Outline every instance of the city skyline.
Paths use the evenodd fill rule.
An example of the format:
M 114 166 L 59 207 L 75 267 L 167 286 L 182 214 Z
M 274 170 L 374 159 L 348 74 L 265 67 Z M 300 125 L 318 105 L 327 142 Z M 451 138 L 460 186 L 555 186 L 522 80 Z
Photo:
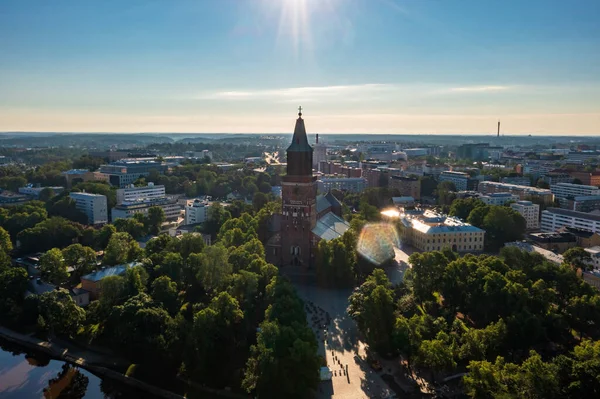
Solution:
M 303 105 L 309 133 L 368 133 L 495 134 L 498 118 L 502 121 L 502 134 L 598 135 L 600 120 L 599 28 L 595 20 L 600 4 L 586 0 L 570 4 L 557 1 L 455 2 L 432 1 L 354 0 L 163 1 L 143 1 L 88 3 L 69 1 L 48 2 L 36 0 L 4 2 L 0 23 L 0 131 L 210 133 L 289 133 L 298 105 Z

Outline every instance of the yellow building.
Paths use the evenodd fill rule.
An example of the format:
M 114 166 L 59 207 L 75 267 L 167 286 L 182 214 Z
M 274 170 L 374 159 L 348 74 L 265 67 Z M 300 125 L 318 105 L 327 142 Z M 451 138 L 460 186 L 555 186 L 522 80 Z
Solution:
M 430 251 L 441 250 L 445 248 L 449 248 L 453 251 L 461 253 L 470 253 L 483 251 L 484 245 L 485 231 L 462 221 L 456 218 L 428 211 L 419 213 L 405 214 L 401 219 L 401 239 L 415 248 L 421 251 Z

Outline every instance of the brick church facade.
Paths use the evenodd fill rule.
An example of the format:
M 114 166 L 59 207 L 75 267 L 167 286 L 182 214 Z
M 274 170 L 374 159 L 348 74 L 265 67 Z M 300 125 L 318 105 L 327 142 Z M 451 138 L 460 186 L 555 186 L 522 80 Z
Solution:
M 299 112 L 294 131 L 292 142 L 287 149 L 287 173 L 282 178 L 282 213 L 276 217 L 275 227 L 272 236 L 265 245 L 266 255 L 269 262 L 279 266 L 292 266 L 307 269 L 315 268 L 315 253 L 318 243 L 321 239 L 329 240 L 339 237 L 349 228 L 349 224 L 341 218 L 342 205 L 330 192 L 324 195 L 317 195 L 317 177 L 313 175 L 313 147 L 309 144 L 302 113 Z

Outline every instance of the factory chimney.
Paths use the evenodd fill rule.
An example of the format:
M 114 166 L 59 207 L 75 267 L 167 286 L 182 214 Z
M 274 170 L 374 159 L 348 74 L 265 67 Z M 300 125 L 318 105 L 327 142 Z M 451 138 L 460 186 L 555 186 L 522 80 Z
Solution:
M 499 138 L 500 132 L 500 121 L 498 121 L 497 133 L 497 137 Z

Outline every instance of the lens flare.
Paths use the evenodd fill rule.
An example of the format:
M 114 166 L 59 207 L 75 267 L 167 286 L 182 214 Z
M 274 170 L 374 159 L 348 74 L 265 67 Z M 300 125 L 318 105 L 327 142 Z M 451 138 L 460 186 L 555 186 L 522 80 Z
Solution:
M 395 258 L 395 253 L 394 248 L 400 246 L 400 240 L 396 229 L 394 225 L 390 223 L 375 223 L 365 225 L 361 231 L 357 245 L 357 252 L 363 257 L 376 265 L 380 265 Z

